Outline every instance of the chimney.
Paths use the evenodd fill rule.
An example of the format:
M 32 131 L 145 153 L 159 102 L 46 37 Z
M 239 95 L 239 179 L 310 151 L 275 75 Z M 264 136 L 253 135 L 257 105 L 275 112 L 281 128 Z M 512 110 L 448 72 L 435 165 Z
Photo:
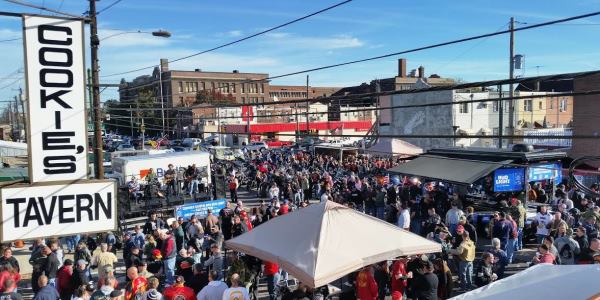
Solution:
M 406 66 L 406 59 L 404 58 L 402 58 L 398 60 L 398 77 L 405 78 L 406 76 L 407 71 Z
M 540 91 L 540 81 L 536 81 L 535 84 L 535 91 Z
M 423 66 L 421 66 L 418 68 L 419 72 L 419 78 L 425 78 L 425 70 Z
M 233 73 L 237 73 L 236 74 L 240 72 L 237 70 L 233 70 Z
M 169 66 L 168 59 L 164 58 L 161 58 L 160 60 L 160 64 L 162 72 L 168 72 L 169 70 Z

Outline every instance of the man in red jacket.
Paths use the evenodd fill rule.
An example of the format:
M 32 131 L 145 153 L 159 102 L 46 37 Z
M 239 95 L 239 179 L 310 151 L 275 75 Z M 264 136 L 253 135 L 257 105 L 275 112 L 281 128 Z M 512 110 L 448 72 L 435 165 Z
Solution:
M 280 276 L 279 272 L 279 268 L 278 264 L 271 262 L 267 261 L 263 261 L 264 267 L 263 273 L 266 277 L 268 286 L 269 300 L 273 300 L 277 299 L 276 287 L 279 281 Z
M 373 271 L 371 267 L 367 266 L 362 269 L 358 274 L 356 278 L 356 294 L 358 299 L 363 300 L 376 300 L 378 295 L 378 287 L 373 275 Z
M 391 271 L 391 295 L 393 300 L 402 300 L 404 292 L 407 286 L 407 279 L 410 277 L 406 269 L 406 264 L 407 260 L 404 258 L 397 260 L 393 263 Z
M 74 289 L 79 288 L 73 286 L 72 282 L 73 268 L 73 261 L 70 259 L 66 259 L 64 262 L 62 267 L 58 270 L 57 274 L 57 278 L 58 284 L 57 289 L 59 293 L 62 300 L 70 300 Z
M 193 289 L 184 285 L 184 280 L 183 276 L 178 276 L 174 285 L 168 287 L 163 291 L 163 295 L 165 300 L 195 300 L 196 296 Z
M 175 280 L 175 271 L 176 257 L 177 251 L 175 241 L 173 235 L 169 234 L 167 230 L 164 229 L 160 231 L 159 236 L 162 241 L 161 255 L 163 259 L 166 278 L 165 282 L 168 284 L 173 284 Z

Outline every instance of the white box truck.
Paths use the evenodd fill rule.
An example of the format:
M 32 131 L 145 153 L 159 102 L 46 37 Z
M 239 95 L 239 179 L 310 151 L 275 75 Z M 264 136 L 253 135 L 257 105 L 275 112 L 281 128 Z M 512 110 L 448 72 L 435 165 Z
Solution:
M 150 168 L 154 169 L 161 183 L 169 164 L 173 164 L 174 168 L 178 171 L 178 177 L 180 177 L 189 165 L 195 164 L 200 171 L 200 176 L 205 183 L 210 183 L 211 174 L 210 173 L 210 155 L 208 152 L 194 151 L 188 151 L 184 152 L 179 152 L 154 155 L 130 156 L 113 158 L 112 169 L 114 177 L 118 180 L 120 185 L 125 185 L 133 175 L 143 184 L 145 181 L 145 176 Z

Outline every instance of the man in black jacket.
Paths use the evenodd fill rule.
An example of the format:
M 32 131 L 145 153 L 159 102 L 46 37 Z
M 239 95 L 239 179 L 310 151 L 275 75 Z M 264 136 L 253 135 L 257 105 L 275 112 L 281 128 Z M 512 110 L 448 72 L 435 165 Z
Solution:
M 2 258 L 1 256 L 0 259 L 0 264 L 9 264 L 18 274 L 20 271 L 20 267 L 18 261 L 15 257 L 12 256 L 12 249 L 9 247 L 5 248 Z
M 437 300 L 438 278 L 433 272 L 433 266 L 431 262 L 427 261 L 422 261 L 420 266 L 418 267 L 417 271 L 414 275 L 413 286 L 413 293 L 414 299 L 425 300 Z
M 44 268 L 44 272 L 48 279 L 48 284 L 54 287 L 56 287 L 56 277 L 59 267 L 61 263 L 58 259 L 56 253 L 52 251 L 50 247 L 45 247 L 43 251 L 47 258 L 46 264 Z
M 163 229 L 167 228 L 165 222 L 161 219 L 157 217 L 157 213 L 153 211 L 154 212 L 151 212 L 148 220 L 144 226 L 143 231 L 144 234 L 152 234 L 158 229 Z

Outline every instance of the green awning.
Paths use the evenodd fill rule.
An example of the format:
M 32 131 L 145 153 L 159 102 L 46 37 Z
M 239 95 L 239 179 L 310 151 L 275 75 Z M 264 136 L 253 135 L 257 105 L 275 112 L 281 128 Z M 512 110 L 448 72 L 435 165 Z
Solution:
M 388 170 L 391 173 L 432 179 L 460 184 L 470 184 L 498 169 L 512 162 L 510 160 L 499 162 L 492 162 L 460 159 L 437 156 L 424 155 Z
M 0 168 L 0 182 L 4 182 L 20 180 L 28 180 L 28 170 L 25 168 Z

